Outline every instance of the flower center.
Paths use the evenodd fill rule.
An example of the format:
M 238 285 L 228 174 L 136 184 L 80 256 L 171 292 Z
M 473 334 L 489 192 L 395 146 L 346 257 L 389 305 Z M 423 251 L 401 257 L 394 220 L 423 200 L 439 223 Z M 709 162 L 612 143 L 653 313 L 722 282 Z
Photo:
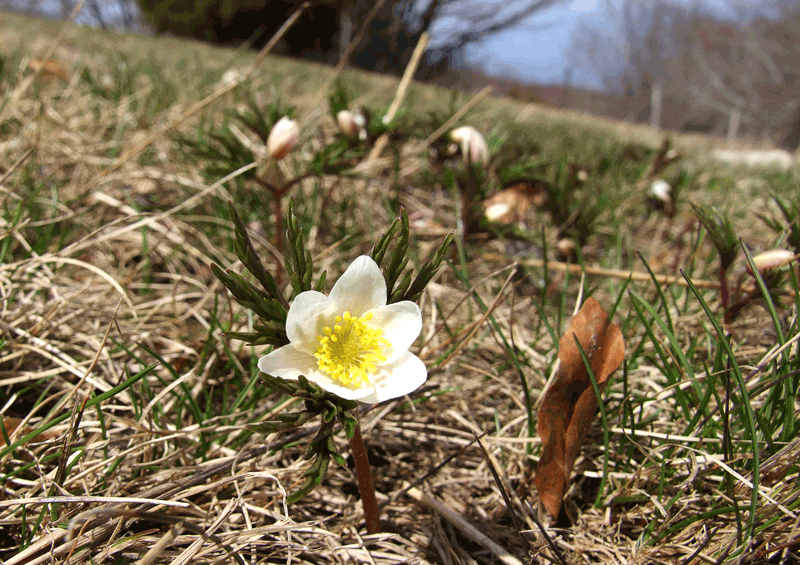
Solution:
M 341 385 L 354 390 L 369 383 L 369 375 L 376 371 L 376 364 L 387 361 L 383 349 L 392 345 L 382 336 L 383 332 L 380 328 L 370 328 L 365 324 L 373 317 L 371 312 L 360 318 L 353 318 L 348 311 L 341 316 L 337 316 L 332 327 L 326 326 L 317 338 L 320 344 L 315 353 L 319 369 Z

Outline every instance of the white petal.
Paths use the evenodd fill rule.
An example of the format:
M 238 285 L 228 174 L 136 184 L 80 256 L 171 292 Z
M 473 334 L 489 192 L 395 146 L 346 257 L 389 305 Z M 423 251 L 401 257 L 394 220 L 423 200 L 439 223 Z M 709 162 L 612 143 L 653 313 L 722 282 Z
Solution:
M 420 309 L 413 301 L 403 301 L 376 309 L 372 311 L 373 316 L 368 325 L 374 327 L 380 327 L 383 331 L 383 337 L 390 342 L 392 347 L 385 364 L 390 364 L 397 360 L 411 345 L 420 334 L 422 326 L 422 317 Z
M 347 311 L 355 317 L 360 317 L 369 310 L 385 306 L 387 301 L 387 292 L 385 280 L 378 266 L 373 259 L 368 256 L 361 256 L 354 260 L 344 273 L 337 281 L 332 289 L 329 297 L 336 305 L 337 315 Z
M 375 386 L 375 392 L 358 399 L 362 402 L 371 404 L 399 397 L 410 393 L 415 390 L 427 380 L 427 370 L 425 364 L 416 356 L 406 351 L 394 364 L 379 366 L 379 372 L 373 375 L 372 379 Z
M 301 375 L 307 375 L 313 372 L 317 369 L 317 362 L 316 358 L 295 348 L 292 344 L 276 349 L 267 355 L 260 358 L 258 362 L 258 367 L 260 371 L 275 377 L 278 377 L 290 380 L 295 380 Z
M 286 328 L 287 336 L 293 346 L 306 353 L 313 355 L 319 345 L 317 338 L 333 313 L 332 312 L 334 305 L 332 300 L 320 292 L 312 291 L 307 291 L 299 294 L 291 304 L 287 315 Z
M 333 381 L 329 376 L 317 370 L 305 376 L 312 382 L 318 385 L 324 390 L 347 400 L 360 400 L 367 395 L 374 393 L 374 386 L 371 384 L 356 390 L 342 386 Z
M 317 358 L 296 349 L 293 345 L 286 345 L 259 359 L 258 364 L 259 370 L 272 376 L 294 381 L 301 375 L 305 376 L 308 380 L 318 385 L 324 390 L 345 399 L 352 400 L 358 400 L 374 392 L 375 387 L 371 384 L 355 390 L 337 384 L 327 375 L 318 370 Z

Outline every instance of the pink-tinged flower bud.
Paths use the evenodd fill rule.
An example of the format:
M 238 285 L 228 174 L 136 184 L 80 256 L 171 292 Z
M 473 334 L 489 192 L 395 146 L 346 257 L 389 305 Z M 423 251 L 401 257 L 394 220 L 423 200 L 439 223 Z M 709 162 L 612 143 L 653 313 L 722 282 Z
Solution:
M 357 135 L 359 131 L 359 125 L 356 120 L 355 114 L 349 110 L 342 110 L 337 113 L 336 118 L 339 129 L 345 135 L 349 137 L 353 137 Z
M 788 264 L 794 260 L 795 255 L 793 251 L 784 249 L 776 249 L 774 250 L 766 251 L 753 256 L 753 263 L 758 271 L 762 274 L 766 272 L 783 266 Z M 750 275 L 754 275 L 749 262 L 747 267 L 747 271 Z
M 671 204 L 672 200 L 671 190 L 671 185 L 662 179 L 656 178 L 649 187 L 649 195 L 666 205 Z
M 488 165 L 489 157 L 488 147 L 482 135 L 473 126 L 462 126 L 451 131 L 449 135 L 450 140 L 458 144 L 461 150 L 462 155 L 465 161 L 475 164 Z
M 271 157 L 277 160 L 283 159 L 293 147 L 299 137 L 300 131 L 298 123 L 294 120 L 287 117 L 282 117 L 273 127 L 267 141 L 267 150 Z
M 570 238 L 563 238 L 558 240 L 556 247 L 557 251 L 561 258 L 570 259 L 574 258 L 576 254 L 577 246 L 574 240 Z
M 671 217 L 675 214 L 675 204 L 672 193 L 672 188 L 670 184 L 662 179 L 656 177 L 648 187 L 646 200 L 648 205 L 654 209 L 662 211 Z
M 336 118 L 339 129 L 347 137 L 357 137 L 362 141 L 367 139 L 366 122 L 366 116 L 360 111 L 341 110 L 337 114 Z

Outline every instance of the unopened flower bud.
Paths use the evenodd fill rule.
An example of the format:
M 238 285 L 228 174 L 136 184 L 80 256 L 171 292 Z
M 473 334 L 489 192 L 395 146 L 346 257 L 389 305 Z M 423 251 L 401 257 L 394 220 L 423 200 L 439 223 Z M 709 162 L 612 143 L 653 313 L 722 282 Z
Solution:
M 366 119 L 363 113 L 357 111 L 355 112 L 348 110 L 342 110 L 338 112 L 336 117 L 338 126 L 340 130 L 345 136 L 352 137 L 358 136 L 361 140 L 366 139 Z
M 570 238 L 562 238 L 557 241 L 556 248 L 561 258 L 569 260 L 573 259 L 576 256 L 577 246 L 574 240 Z
M 221 86 L 234 86 L 244 81 L 245 75 L 241 70 L 237 69 L 228 69 L 222 76 L 220 82 Z
M 675 203 L 672 192 L 672 186 L 667 182 L 659 178 L 655 178 L 648 188 L 646 201 L 651 208 L 662 211 L 671 217 L 675 214 Z
M 663 203 L 664 205 L 668 205 L 672 203 L 671 185 L 662 179 L 656 178 L 649 187 L 649 195 Z
M 339 129 L 345 135 L 349 137 L 355 136 L 358 132 L 359 128 L 356 122 L 354 113 L 349 110 L 342 110 L 337 113 L 336 118 Z
M 284 116 L 274 124 L 267 141 L 267 150 L 271 157 L 277 160 L 283 159 L 293 147 L 299 137 L 300 130 L 297 122 Z
M 766 272 L 786 265 L 793 261 L 795 255 L 793 251 L 784 249 L 777 249 L 766 251 L 753 256 L 753 263 L 758 271 L 762 274 Z M 750 275 L 754 275 L 749 262 L 747 267 L 747 271 Z
M 482 135 L 473 126 L 462 126 L 451 131 L 449 135 L 450 139 L 459 145 L 463 157 L 466 162 L 475 164 L 488 165 L 489 157 L 488 147 Z

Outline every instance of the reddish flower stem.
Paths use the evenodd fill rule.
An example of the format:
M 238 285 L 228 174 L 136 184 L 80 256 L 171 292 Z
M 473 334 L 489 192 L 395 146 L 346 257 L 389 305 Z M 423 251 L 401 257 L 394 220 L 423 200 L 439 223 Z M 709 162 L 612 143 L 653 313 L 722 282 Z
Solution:
M 729 304 L 730 299 L 728 285 L 727 286 L 726 268 L 721 265 L 719 270 L 720 288 L 721 300 L 723 309 L 727 309 Z
M 293 182 L 287 183 L 283 182 L 283 178 L 278 171 L 278 179 L 281 184 L 275 185 L 260 178 L 256 177 L 257 182 L 270 191 L 272 199 L 276 235 L 275 240 L 275 245 L 278 253 L 281 257 L 285 256 L 284 237 L 285 239 L 282 206 L 282 199 L 292 186 Z M 276 266 L 275 280 L 279 287 L 283 284 L 283 270 L 278 262 Z
M 350 442 L 351 449 L 355 464 L 358 485 L 364 510 L 367 529 L 369 534 L 380 533 L 381 531 L 379 514 L 372 476 L 367 453 L 360 428 L 360 423 L 357 422 L 354 434 Z

